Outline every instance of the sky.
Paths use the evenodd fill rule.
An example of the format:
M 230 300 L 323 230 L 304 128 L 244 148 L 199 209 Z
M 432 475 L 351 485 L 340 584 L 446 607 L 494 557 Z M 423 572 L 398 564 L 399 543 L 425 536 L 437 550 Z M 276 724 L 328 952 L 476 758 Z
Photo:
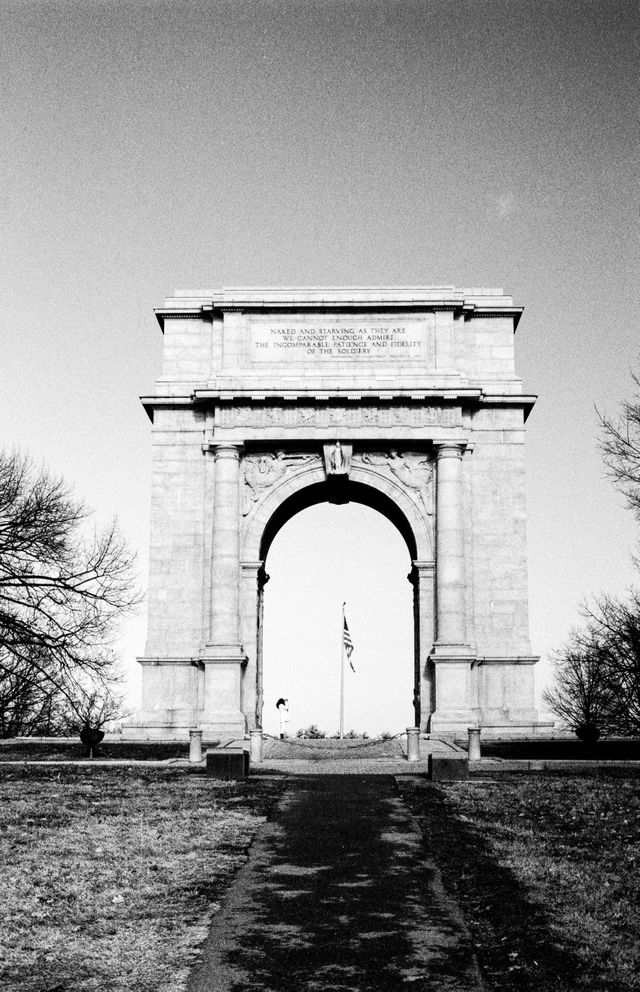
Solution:
M 598 409 L 610 412 L 633 391 L 628 370 L 638 367 L 637 257 L 638 11 L 636 0 L 395 0 L 182 2 L 5 0 L 0 8 L 0 190 L 1 396 L 0 445 L 20 448 L 64 477 L 102 522 L 115 514 L 139 559 L 142 584 L 146 579 L 149 514 L 150 430 L 137 396 L 151 392 L 160 368 L 162 337 L 151 310 L 175 290 L 258 285 L 418 285 L 501 286 L 526 310 L 516 337 L 517 364 L 526 390 L 540 396 L 528 423 L 527 485 L 531 631 L 541 687 L 549 676 L 548 652 L 564 640 L 585 598 L 601 590 L 623 592 L 635 578 L 631 555 L 637 547 L 638 526 L 605 476 L 598 448 Z M 292 695 L 292 722 L 335 730 L 337 706 L 312 680 L 335 684 L 335 673 L 313 661 L 318 629 L 329 630 L 346 597 L 359 665 L 347 689 L 347 723 L 372 731 L 401 729 L 412 717 L 405 703 L 407 633 L 404 547 L 386 523 L 352 507 L 305 510 L 281 531 L 270 553 L 265 629 L 272 642 L 264 676 L 270 691 Z M 296 658 L 278 649 L 278 633 L 297 593 L 313 578 L 305 603 L 322 602 L 326 617 L 298 604 Z M 137 655 L 144 651 L 144 611 L 123 633 L 124 664 L 135 696 Z M 372 617 L 385 622 L 371 642 Z

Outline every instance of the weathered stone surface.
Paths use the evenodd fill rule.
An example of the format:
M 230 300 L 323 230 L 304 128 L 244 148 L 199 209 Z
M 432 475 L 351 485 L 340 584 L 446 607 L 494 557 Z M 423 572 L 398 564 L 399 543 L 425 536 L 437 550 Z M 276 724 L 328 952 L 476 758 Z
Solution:
M 260 626 L 267 554 L 273 537 L 291 514 L 318 500 L 362 502 L 387 515 L 402 533 L 411 555 L 416 617 L 415 710 L 405 721 L 437 733 L 465 734 L 469 725 L 482 726 L 484 735 L 534 728 L 533 658 L 529 647 L 525 532 L 524 423 L 535 398 L 523 395 L 514 360 L 514 331 L 522 311 L 500 290 L 458 290 L 451 287 L 394 287 L 386 289 L 246 289 L 176 294 L 156 313 L 164 331 L 163 371 L 153 395 L 142 399 L 152 421 L 151 531 L 148 638 L 143 663 L 143 704 L 129 732 L 143 736 L 187 739 L 189 728 L 202 727 L 206 737 L 236 737 L 261 724 L 262 688 Z M 340 471 L 331 469 L 331 453 L 338 437 L 342 450 Z

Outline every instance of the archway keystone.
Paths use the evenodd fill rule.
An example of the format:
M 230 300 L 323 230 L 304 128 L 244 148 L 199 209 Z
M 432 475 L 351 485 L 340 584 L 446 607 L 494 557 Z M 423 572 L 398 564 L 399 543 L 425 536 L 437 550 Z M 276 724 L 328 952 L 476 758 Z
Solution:
M 165 336 L 163 372 L 153 395 L 142 399 L 153 424 L 152 521 L 148 637 L 143 666 L 142 708 L 130 731 L 155 738 L 185 737 L 191 727 L 202 727 L 206 736 L 239 735 L 261 723 L 263 673 L 262 622 L 269 547 L 278 530 L 298 511 L 319 502 L 361 502 L 385 514 L 400 531 L 409 550 L 414 601 L 414 711 L 405 719 L 442 735 L 465 733 L 470 722 L 481 724 L 486 734 L 531 731 L 535 726 L 533 663 L 528 637 L 524 492 L 524 424 L 535 398 L 524 395 L 515 371 L 513 337 L 521 312 L 502 291 L 422 287 L 372 290 L 225 290 L 204 294 L 177 294 L 156 312 Z

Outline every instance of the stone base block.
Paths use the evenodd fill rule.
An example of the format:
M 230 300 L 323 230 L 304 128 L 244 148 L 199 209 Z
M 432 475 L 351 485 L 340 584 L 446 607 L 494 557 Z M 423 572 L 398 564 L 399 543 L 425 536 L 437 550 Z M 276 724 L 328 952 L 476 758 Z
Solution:
M 140 711 L 134 714 L 130 720 L 123 725 L 123 732 L 128 739 L 136 740 L 169 741 L 189 741 L 190 730 L 198 729 L 203 731 L 203 743 L 209 745 L 221 739 L 241 739 L 245 736 L 246 720 L 242 713 L 237 711 L 204 714 L 202 710 L 185 709 L 181 710 L 168 709 L 161 711 Z
M 245 750 L 226 748 L 208 750 L 206 757 L 206 774 L 222 781 L 238 780 L 246 777 L 249 772 L 249 752 Z
M 174 715 L 165 715 L 159 718 L 155 714 L 152 718 L 144 714 L 137 713 L 128 722 L 123 725 L 123 733 L 127 740 L 150 741 L 189 741 L 189 731 L 196 727 L 196 722 L 188 716 L 177 720 Z
M 431 754 L 428 760 L 428 772 L 429 776 L 432 781 L 463 781 L 469 779 L 469 769 L 468 760 L 462 758 L 442 757 Z
M 481 740 L 511 739 L 528 739 L 548 736 L 555 726 L 554 721 L 533 721 L 528 723 L 481 723 Z
M 436 712 L 432 714 L 429 720 L 429 734 L 442 737 L 459 737 L 462 731 L 466 732 L 467 726 L 474 726 L 476 722 L 473 711 L 469 710 L 455 713 L 440 714 Z

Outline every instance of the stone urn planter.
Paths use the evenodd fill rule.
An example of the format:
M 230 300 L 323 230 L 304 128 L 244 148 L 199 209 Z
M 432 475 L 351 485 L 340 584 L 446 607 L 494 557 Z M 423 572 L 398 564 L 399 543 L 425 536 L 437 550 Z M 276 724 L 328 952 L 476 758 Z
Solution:
M 85 725 L 80 732 L 80 741 L 87 747 L 88 751 L 87 757 L 92 758 L 95 756 L 98 745 L 104 740 L 105 732 L 97 728 L 93 728 L 88 724 Z
M 591 723 L 579 724 L 575 729 L 575 733 L 582 742 L 588 746 L 594 745 L 600 737 L 600 731 L 596 725 Z

